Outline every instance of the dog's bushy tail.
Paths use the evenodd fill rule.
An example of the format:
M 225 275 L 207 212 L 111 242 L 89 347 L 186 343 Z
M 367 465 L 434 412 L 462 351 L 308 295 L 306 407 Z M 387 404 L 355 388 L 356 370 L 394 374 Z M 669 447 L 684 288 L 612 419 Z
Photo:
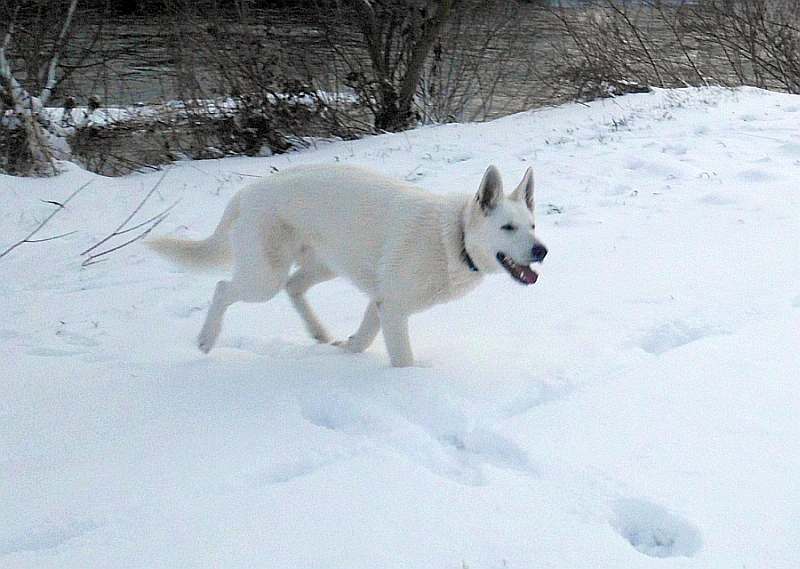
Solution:
M 204 240 L 192 240 L 167 237 L 161 237 L 146 241 L 146 245 L 162 256 L 182 266 L 192 269 L 209 269 L 226 265 L 230 262 L 231 250 L 228 234 L 231 225 L 239 215 L 239 198 L 237 194 L 227 206 L 213 234 Z

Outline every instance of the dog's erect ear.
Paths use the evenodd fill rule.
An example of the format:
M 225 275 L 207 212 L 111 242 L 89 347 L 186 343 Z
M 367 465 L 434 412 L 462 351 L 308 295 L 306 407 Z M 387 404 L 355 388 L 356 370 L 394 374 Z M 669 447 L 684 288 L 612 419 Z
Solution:
M 511 195 L 510 198 L 514 200 L 524 200 L 529 210 L 533 211 L 534 203 L 534 190 L 533 171 L 531 167 L 528 167 L 520 183 Z
M 476 196 L 476 200 L 480 205 L 484 212 L 492 210 L 498 203 L 503 195 L 502 182 L 499 170 L 494 165 L 490 165 L 484 173 L 479 189 Z

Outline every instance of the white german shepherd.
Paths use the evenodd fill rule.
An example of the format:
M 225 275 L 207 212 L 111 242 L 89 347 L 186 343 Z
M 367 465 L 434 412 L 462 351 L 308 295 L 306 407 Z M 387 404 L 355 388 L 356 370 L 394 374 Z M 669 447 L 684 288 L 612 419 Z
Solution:
M 532 170 L 528 168 L 520 184 L 508 197 L 503 194 L 501 178 L 496 166 L 488 166 L 476 194 L 441 196 L 358 167 L 321 165 L 294 167 L 246 187 L 233 197 L 213 235 L 199 242 L 161 237 L 148 243 L 154 250 L 184 265 L 198 267 L 219 265 L 232 258 L 233 277 L 218 282 L 197 344 L 207 354 L 217 340 L 225 310 L 235 302 L 265 302 L 285 288 L 313 338 L 324 344 L 332 340 L 303 295 L 310 287 L 338 276 L 346 277 L 371 299 L 358 330 L 345 341 L 335 343 L 350 352 L 361 352 L 370 346 L 381 327 L 392 366 L 414 365 L 408 330 L 409 315 L 462 296 L 477 285 L 484 275 L 504 270 L 516 281 L 529 286 L 538 279 L 530 264 L 542 262 L 548 250 L 534 235 Z

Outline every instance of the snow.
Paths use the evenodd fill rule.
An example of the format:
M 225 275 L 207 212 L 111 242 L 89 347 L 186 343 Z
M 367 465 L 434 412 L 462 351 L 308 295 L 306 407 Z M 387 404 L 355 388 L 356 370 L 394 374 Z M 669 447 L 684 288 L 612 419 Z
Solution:
M 191 118 L 192 113 L 196 115 L 202 113 L 208 116 L 228 114 L 238 106 L 237 100 L 229 98 L 209 99 L 173 100 L 158 104 L 140 102 L 133 105 L 102 107 L 92 110 L 84 106 L 77 106 L 67 110 L 62 107 L 43 107 L 50 121 L 60 125 L 64 123 L 83 126 L 105 126 L 133 121 L 155 122 L 166 117 Z M 329 104 L 355 104 L 358 98 L 351 92 L 331 92 L 317 90 L 310 94 L 298 95 L 282 93 L 268 96 L 268 101 L 273 102 L 282 101 L 288 103 L 315 107 L 319 101 Z M 9 111 L 6 116 L 0 117 L 1 124 L 11 127 L 15 125 L 9 120 L 12 115 Z
M 61 239 L 20 246 L 0 261 L 0 378 L 0 566 L 4 569 L 267 567 L 300 569 L 447 568 L 795 568 L 800 554 L 800 197 L 799 97 L 748 89 L 664 90 L 516 115 L 485 124 L 435 126 L 357 141 L 320 143 L 313 150 L 268 157 L 177 163 L 137 219 L 141 221 L 184 198 L 157 232 L 203 237 L 214 227 L 230 195 L 255 178 L 292 164 L 344 162 L 368 165 L 436 192 L 474 191 L 488 162 L 497 164 L 511 188 L 530 164 L 536 175 L 537 233 L 550 249 L 537 285 L 525 288 L 498 274 L 464 299 L 413 317 L 410 332 L 420 367 L 392 369 L 380 340 L 362 356 L 312 343 L 284 295 L 264 305 L 236 305 L 229 312 L 218 350 L 202 357 L 193 344 L 218 275 L 183 273 L 136 243 L 85 269 L 79 253 L 111 232 L 159 179 L 159 172 L 110 179 L 69 166 L 57 179 L 0 178 L 0 250 L 27 234 L 62 200 L 87 180 L 94 180 L 37 237 L 78 231 Z M 367 300 L 342 280 L 313 289 L 309 300 L 341 339 L 356 329 Z

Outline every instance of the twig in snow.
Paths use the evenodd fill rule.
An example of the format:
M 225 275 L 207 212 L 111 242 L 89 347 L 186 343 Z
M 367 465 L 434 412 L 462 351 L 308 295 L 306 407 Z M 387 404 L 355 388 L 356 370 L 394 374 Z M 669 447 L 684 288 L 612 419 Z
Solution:
M 143 226 L 149 222 L 153 222 L 146 229 L 134 237 L 118 245 L 94 254 L 89 255 L 82 263 L 81 267 L 86 267 L 100 262 L 104 260 L 99 258 L 125 247 L 144 238 L 163 221 L 167 218 L 170 211 L 178 204 L 180 200 L 176 200 L 173 204 L 159 214 L 148 220 L 139 224 L 136 226 L 116 233 L 117 236 L 134 230 Z
M 111 239 L 129 230 L 122 230 L 142 208 L 149 199 L 155 192 L 163 181 L 169 171 L 166 169 L 157 182 L 128 216 L 114 231 L 98 242 L 81 253 L 81 255 L 86 255 Z M 175 204 L 174 204 L 165 210 L 167 213 Z
M 42 242 L 55 240 L 61 238 L 77 233 L 77 231 L 71 231 L 65 233 L 45 238 L 33 239 L 28 239 L 27 242 L 30 243 L 38 243 Z
M 156 183 L 121 224 L 108 235 L 81 253 L 87 257 L 81 264 L 85 267 L 101 262 L 106 255 L 119 250 L 145 237 L 154 229 L 167 218 L 170 212 L 181 200 L 177 200 L 159 213 L 130 227 L 126 227 L 155 192 L 163 181 L 168 171 L 167 169 Z M 133 232 L 145 228 L 135 236 L 118 245 L 113 246 L 98 252 L 92 253 L 102 245 L 117 237 Z
M 262 178 L 263 176 L 262 175 L 258 175 L 243 173 L 233 171 L 230 172 L 241 177 L 243 177 Z
M 76 190 L 61 203 L 53 202 L 47 202 L 56 204 L 58 207 L 48 216 L 30 233 L 24 238 L 11 245 L 0 253 L 0 258 L 5 256 L 18 247 L 26 243 L 37 243 L 57 239 L 75 233 L 74 231 L 52 237 L 39 239 L 32 239 L 34 235 L 40 231 L 57 213 L 64 209 L 67 204 L 84 189 L 93 182 L 90 180 Z

